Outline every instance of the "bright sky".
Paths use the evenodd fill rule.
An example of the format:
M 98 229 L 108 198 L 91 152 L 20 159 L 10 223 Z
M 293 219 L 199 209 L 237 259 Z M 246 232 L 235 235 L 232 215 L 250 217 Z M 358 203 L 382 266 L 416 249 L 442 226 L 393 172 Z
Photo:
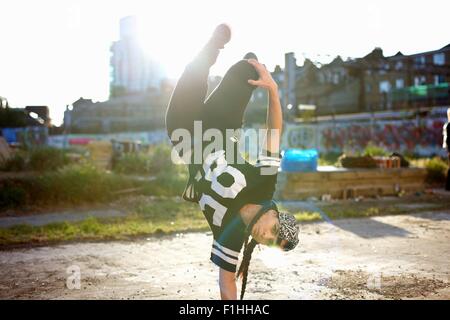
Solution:
M 141 23 L 141 36 L 154 57 L 160 59 L 172 78 L 178 77 L 184 66 L 208 38 L 216 25 L 221 22 L 228 22 L 233 27 L 233 38 L 223 51 L 217 63 L 212 69 L 212 74 L 222 75 L 226 69 L 248 51 L 254 51 L 271 71 L 276 64 L 284 65 L 284 53 L 294 51 L 300 64 L 305 56 L 317 61 L 327 62 L 335 55 L 357 57 L 367 54 L 376 46 L 383 47 L 385 55 L 393 55 L 399 50 L 406 54 L 437 49 L 450 43 L 450 25 L 448 17 L 450 10 L 450 1 L 446 0 L 396 0 L 278 0 L 274 1 L 256 0 L 126 0 L 122 1 L 110 0 L 1 0 L 0 5 L 0 96 L 6 97 L 14 108 L 29 105 L 49 105 L 54 124 L 61 124 L 65 107 L 81 96 L 96 101 L 107 100 L 109 93 L 109 49 L 111 42 L 118 38 L 119 19 L 128 15 L 137 15 Z

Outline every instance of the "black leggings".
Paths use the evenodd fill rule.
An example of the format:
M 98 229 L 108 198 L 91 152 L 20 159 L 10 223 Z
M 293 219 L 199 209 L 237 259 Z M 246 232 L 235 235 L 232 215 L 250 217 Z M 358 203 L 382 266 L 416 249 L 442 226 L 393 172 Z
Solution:
M 202 121 L 202 129 L 204 131 L 210 128 L 216 128 L 220 130 L 224 133 L 226 129 L 239 129 L 242 125 L 244 113 L 253 91 L 256 87 L 247 82 L 248 79 L 258 80 L 258 75 L 254 67 L 245 60 L 241 60 L 229 68 L 222 80 L 215 90 L 205 99 L 208 86 L 207 82 L 210 68 L 216 59 L 219 52 L 217 49 L 210 49 L 206 48 L 201 51 L 192 62 L 187 65 L 183 73 L 178 81 L 170 99 L 166 114 L 166 127 L 170 138 L 173 131 L 179 128 L 183 128 L 188 130 L 193 136 L 194 121 Z

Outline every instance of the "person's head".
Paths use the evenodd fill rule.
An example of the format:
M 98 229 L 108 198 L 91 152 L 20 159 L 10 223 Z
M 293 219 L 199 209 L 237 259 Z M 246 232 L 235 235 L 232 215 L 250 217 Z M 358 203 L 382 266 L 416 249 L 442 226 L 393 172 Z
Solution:
M 247 237 L 244 242 L 244 249 L 243 258 L 237 273 L 237 277 L 242 276 L 241 301 L 244 296 L 249 266 L 253 250 L 257 244 L 261 244 L 278 247 L 285 251 L 293 250 L 299 242 L 298 237 L 299 230 L 294 216 L 286 213 L 280 213 L 277 208 L 275 203 L 272 201 L 258 206 L 251 206 L 249 210 L 258 210 L 247 228 Z M 248 241 L 250 234 L 252 238 L 250 242 Z
M 278 212 L 273 209 L 269 209 L 256 221 L 251 230 L 251 236 L 257 243 L 270 246 L 275 245 L 278 236 L 280 225 L 278 216 Z
M 284 213 L 280 213 L 274 209 L 269 209 L 259 218 L 252 228 L 251 235 L 254 240 L 259 244 L 270 246 L 275 246 L 285 251 L 288 251 L 294 248 L 298 242 L 298 228 L 296 224 L 295 218 L 291 215 Z M 292 237 L 287 237 L 288 232 L 292 234 Z
M 243 208 L 245 212 L 253 217 L 247 227 L 247 233 L 259 244 L 278 247 L 285 251 L 288 251 L 294 248 L 298 242 L 298 227 L 295 219 L 293 215 L 279 212 L 275 202 L 271 201 L 258 205 L 253 204 L 248 205 Z

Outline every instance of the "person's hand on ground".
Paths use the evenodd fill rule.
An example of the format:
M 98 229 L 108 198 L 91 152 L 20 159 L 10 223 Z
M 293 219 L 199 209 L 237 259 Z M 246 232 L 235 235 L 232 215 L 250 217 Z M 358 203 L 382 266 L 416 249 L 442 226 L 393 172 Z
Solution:
M 270 89 L 276 89 L 278 88 L 277 84 L 272 77 L 271 74 L 263 64 L 254 59 L 248 59 L 247 61 L 255 68 L 258 73 L 259 77 L 259 79 L 258 80 L 254 80 L 250 79 L 248 81 L 249 84 L 264 88 L 269 90 Z

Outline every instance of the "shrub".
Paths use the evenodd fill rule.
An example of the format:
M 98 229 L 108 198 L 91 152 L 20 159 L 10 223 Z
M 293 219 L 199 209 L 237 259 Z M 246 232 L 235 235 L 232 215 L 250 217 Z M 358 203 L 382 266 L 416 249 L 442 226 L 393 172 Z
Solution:
M 426 160 L 425 163 L 425 167 L 427 170 L 427 181 L 431 183 L 441 183 L 445 181 L 446 174 L 448 169 L 448 166 L 446 162 L 439 157 L 434 157 L 434 158 Z
M 188 175 L 186 165 L 174 165 L 170 160 L 170 147 L 155 147 L 148 157 L 149 163 L 148 172 L 155 176 L 154 180 L 142 179 L 109 172 L 97 168 L 90 163 L 78 164 L 70 164 L 53 171 L 46 171 L 37 176 L 32 176 L 11 178 L 0 181 L 0 208 L 30 205 L 53 205 L 63 203 L 77 204 L 89 202 L 105 202 L 130 193 L 160 196 L 180 196 L 184 189 Z M 120 169 L 117 171 L 139 173 L 130 169 Z M 136 159 L 126 160 L 129 164 Z M 121 168 L 129 168 L 124 166 Z
M 24 204 L 26 200 L 26 191 L 22 188 L 10 182 L 9 182 L 1 186 L 0 199 L 0 208 L 4 208 L 15 207 L 20 206 Z
M 0 171 L 22 171 L 26 169 L 27 163 L 26 155 L 22 152 L 18 152 L 0 164 Z
M 148 155 L 132 153 L 124 155 L 115 162 L 114 167 L 114 171 L 118 173 L 125 174 L 150 174 L 150 159 Z
M 90 164 L 84 164 L 82 165 L 69 165 L 51 173 L 47 173 L 37 178 L 36 184 L 39 190 L 34 190 L 35 194 L 39 194 L 39 199 L 46 199 L 40 201 L 49 202 L 67 202 L 71 203 L 92 202 L 98 202 L 107 200 L 114 197 L 114 193 L 120 190 L 127 189 L 135 187 L 139 183 L 127 178 L 113 174 L 97 168 Z
M 162 171 L 157 175 L 155 182 L 152 186 L 153 190 L 151 193 L 156 195 L 173 196 L 180 196 L 184 190 L 188 179 L 188 171 L 185 165 L 176 165 L 172 164 L 172 168 L 170 170 Z
M 381 147 L 375 145 L 371 142 L 369 142 L 363 151 L 363 156 L 368 156 L 372 157 L 377 156 L 389 156 L 390 154 L 387 150 Z
M 149 152 L 150 154 L 150 171 L 153 175 L 164 171 L 171 170 L 177 167 L 173 163 L 171 159 L 171 155 L 172 149 L 169 145 L 164 144 L 160 144 L 151 148 Z
M 113 170 L 118 173 L 127 174 L 143 174 L 156 175 L 162 172 L 173 170 L 174 166 L 171 160 L 171 149 L 170 145 L 160 144 L 150 148 L 149 153 L 136 153 L 124 154 L 123 156 L 116 160 Z
M 40 171 L 48 171 L 57 169 L 62 167 L 70 162 L 65 150 L 63 150 L 51 147 L 39 147 L 26 151 L 21 151 L 17 152 L 11 157 L 0 165 L 0 170 L 5 171 L 21 171 L 25 170 Z
M 70 162 L 64 150 L 51 147 L 40 147 L 35 149 L 32 149 L 29 155 L 29 163 L 28 165 L 31 170 L 41 171 L 54 170 L 64 166 Z
M 88 164 L 82 165 L 69 165 L 53 172 L 48 172 L 44 173 L 39 176 L 30 176 L 23 178 L 12 178 L 4 180 L 0 183 L 0 207 L 14 207 L 35 204 L 43 205 L 63 203 L 67 203 L 76 204 L 88 202 L 98 202 L 107 201 L 115 198 L 118 191 L 139 187 L 144 187 L 147 182 L 138 181 L 98 169 L 92 165 Z
M 321 154 L 318 162 L 320 166 L 321 165 L 323 166 L 326 165 L 337 165 L 338 160 L 341 155 L 341 153 L 333 152 L 328 152 L 330 153 Z

